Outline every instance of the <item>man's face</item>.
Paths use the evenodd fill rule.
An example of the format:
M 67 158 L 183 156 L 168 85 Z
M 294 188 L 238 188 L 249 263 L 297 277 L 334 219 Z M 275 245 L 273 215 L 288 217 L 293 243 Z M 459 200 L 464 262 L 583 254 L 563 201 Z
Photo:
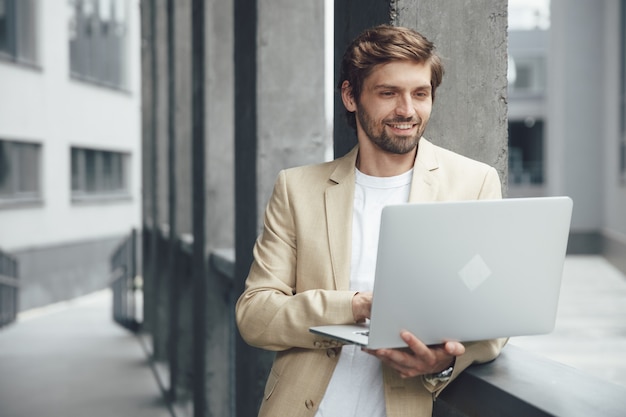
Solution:
M 417 63 L 410 61 L 399 61 L 378 65 L 364 81 L 360 96 L 354 103 L 359 141 L 368 140 L 376 147 L 385 152 L 396 154 L 405 154 L 415 149 L 424 131 L 430 116 L 432 108 L 431 71 L 429 64 Z

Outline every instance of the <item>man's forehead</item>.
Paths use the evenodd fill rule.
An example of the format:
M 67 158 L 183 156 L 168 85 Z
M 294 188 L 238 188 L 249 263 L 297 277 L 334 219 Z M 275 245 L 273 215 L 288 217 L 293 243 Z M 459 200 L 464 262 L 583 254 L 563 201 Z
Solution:
M 408 83 L 415 84 L 416 87 L 420 85 L 426 86 L 430 86 L 431 74 L 431 67 L 428 63 L 412 61 L 393 61 L 376 65 L 368 75 L 364 81 L 371 88 L 376 88 L 385 86 L 390 87 L 395 85 Z

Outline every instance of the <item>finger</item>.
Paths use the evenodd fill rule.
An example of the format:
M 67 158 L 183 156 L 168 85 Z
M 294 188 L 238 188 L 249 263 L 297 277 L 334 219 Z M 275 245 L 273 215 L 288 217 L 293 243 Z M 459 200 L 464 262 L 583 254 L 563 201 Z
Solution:
M 423 358 L 416 356 L 413 352 L 408 349 L 404 350 L 394 349 L 379 349 L 379 350 L 369 352 L 377 357 L 382 362 L 398 372 L 403 377 L 413 377 L 427 372 L 431 368 L 431 364 L 424 362 Z M 434 355 L 430 352 L 428 353 L 434 357 Z
M 408 346 L 415 355 L 421 357 L 425 355 L 428 357 L 432 354 L 428 346 L 424 344 L 421 340 L 411 333 L 407 331 L 403 331 L 400 336 L 403 340 Z
M 408 378 L 416 376 L 420 374 L 419 369 L 415 368 L 414 366 L 404 362 L 404 360 L 399 360 L 397 356 L 389 352 L 382 352 L 378 351 L 373 353 L 381 362 L 393 369 L 403 378 Z
M 444 349 L 449 355 L 454 356 L 460 356 L 464 354 L 465 353 L 465 349 L 464 345 L 458 342 L 446 342 L 444 345 Z

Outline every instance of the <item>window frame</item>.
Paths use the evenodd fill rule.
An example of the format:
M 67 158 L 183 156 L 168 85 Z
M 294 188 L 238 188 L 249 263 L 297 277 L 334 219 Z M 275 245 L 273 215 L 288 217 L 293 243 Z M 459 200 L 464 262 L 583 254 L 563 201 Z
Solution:
M 130 86 L 129 25 L 129 6 L 127 1 L 107 0 L 111 6 L 108 21 L 102 18 L 100 0 L 65 0 L 70 10 L 68 24 L 69 28 L 68 33 L 69 63 L 70 77 L 75 80 L 121 91 L 129 91 Z M 86 4 L 91 4 L 89 16 L 81 12 Z M 117 7 L 122 7 L 123 11 L 118 11 Z M 120 15 L 123 20 L 119 21 Z
M 529 117 L 522 119 L 514 118 L 508 119 L 508 124 L 509 168 L 508 176 L 510 187 L 529 187 L 537 188 L 546 186 L 546 157 L 545 153 L 546 139 L 546 123 L 544 117 Z M 514 128 L 517 132 L 520 127 L 525 127 L 529 132 L 536 127 L 537 136 L 525 135 L 526 140 L 538 140 L 539 142 L 534 150 L 538 159 L 529 158 L 529 155 L 533 150 L 532 146 L 527 147 L 521 146 L 512 146 L 512 140 L 519 137 L 511 133 Z M 510 159 L 518 154 L 521 171 L 512 172 L 515 167 Z M 519 150 L 519 154 L 512 152 L 513 149 Z M 522 180 L 518 180 L 518 176 L 525 178 Z M 532 145 L 529 142 L 525 145 Z
M 131 152 L 78 145 L 70 145 L 70 179 L 69 184 L 72 203 L 110 200 L 123 200 L 131 198 L 130 185 Z M 112 161 L 117 160 L 118 162 L 113 168 L 119 168 L 110 171 L 110 175 L 117 178 L 107 178 L 104 161 L 107 155 L 113 156 Z M 91 155 L 93 163 L 89 165 L 87 159 Z
M 5 12 L 5 31 L 7 48 L 0 49 L 0 59 L 8 61 L 38 68 L 39 53 L 38 48 L 39 41 L 38 36 L 39 4 L 39 0 L 0 0 L 4 2 Z
M 8 145 L 7 157 L 12 163 L 5 165 L 10 167 L 10 192 L 5 194 L 0 193 L 0 208 L 5 207 L 12 207 L 16 205 L 38 205 L 43 202 L 42 185 L 42 154 L 43 146 L 40 142 L 0 138 L 0 142 Z M 34 171 L 28 180 L 34 182 L 34 190 L 23 190 L 21 186 L 21 182 L 24 178 L 24 169 L 28 170 L 34 167 Z M 25 146 L 35 150 L 31 157 L 35 159 L 34 165 L 31 161 L 26 161 L 24 154 Z

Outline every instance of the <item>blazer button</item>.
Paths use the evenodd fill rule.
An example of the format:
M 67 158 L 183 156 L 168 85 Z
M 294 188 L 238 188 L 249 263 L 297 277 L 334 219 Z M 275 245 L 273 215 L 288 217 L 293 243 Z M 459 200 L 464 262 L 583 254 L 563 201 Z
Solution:
M 305 404 L 306 408 L 310 410 L 314 408 L 314 402 L 310 399 L 309 399 L 305 401 Z
M 335 358 L 337 354 L 336 350 L 333 348 L 328 348 L 326 352 L 327 356 L 332 359 L 333 358 Z

